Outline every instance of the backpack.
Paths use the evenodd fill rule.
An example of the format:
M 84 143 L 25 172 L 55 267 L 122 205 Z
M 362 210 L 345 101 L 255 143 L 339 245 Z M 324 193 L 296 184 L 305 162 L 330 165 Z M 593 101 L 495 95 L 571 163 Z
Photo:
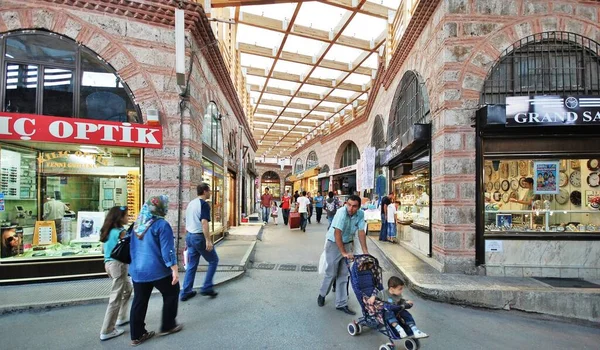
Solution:
M 337 210 L 336 203 L 335 199 L 334 199 L 331 198 L 326 201 L 326 207 L 327 215 L 329 216 L 334 216 Z

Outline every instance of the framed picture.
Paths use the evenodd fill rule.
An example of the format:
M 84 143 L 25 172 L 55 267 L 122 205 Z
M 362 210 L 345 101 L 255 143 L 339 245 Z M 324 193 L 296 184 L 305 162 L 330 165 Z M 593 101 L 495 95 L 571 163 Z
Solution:
M 533 187 L 534 194 L 555 194 L 559 193 L 560 177 L 559 171 L 560 169 L 560 161 L 536 161 L 534 164 L 533 170 L 534 189 Z
M 512 214 L 496 214 L 496 226 L 500 228 L 500 227 L 504 227 L 508 228 L 512 227 Z
M 596 197 L 600 197 L 600 191 L 595 190 L 597 191 L 587 190 L 589 191 L 585 191 L 585 206 L 587 207 L 589 206 L 591 202 L 590 201 L 591 199 Z
M 76 239 L 80 241 L 93 241 L 98 242 L 100 235 L 100 230 L 103 224 L 105 216 L 105 212 L 89 212 L 79 211 L 77 218 L 77 228 Z

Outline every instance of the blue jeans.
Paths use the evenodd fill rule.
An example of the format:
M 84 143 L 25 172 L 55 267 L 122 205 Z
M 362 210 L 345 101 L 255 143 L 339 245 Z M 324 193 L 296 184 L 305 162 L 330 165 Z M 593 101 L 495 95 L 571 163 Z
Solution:
M 270 209 L 269 207 L 262 207 L 261 209 L 263 222 L 267 222 L 269 221 L 269 217 Z
M 388 238 L 393 239 L 391 238 L 395 239 L 397 236 L 397 228 L 395 223 L 386 223 L 387 227 L 387 234 Z
M 308 213 L 300 213 L 300 229 L 305 231 L 307 224 Z
M 181 296 L 189 295 L 192 291 L 193 286 L 200 257 L 201 255 L 209 264 L 204 283 L 201 289 L 201 292 L 208 292 L 213 290 L 213 280 L 217 267 L 219 259 L 215 248 L 210 252 L 206 250 L 206 241 L 203 234 L 190 233 L 188 232 L 186 236 L 186 242 L 188 253 L 188 262 L 183 285 Z
M 331 226 L 334 216 L 327 216 L 327 219 L 329 223 L 328 227 L 328 231 Z
M 379 238 L 380 241 L 386 241 L 387 239 L 387 220 L 385 216 L 385 214 L 381 214 L 381 228 Z
M 413 335 L 411 327 L 416 325 L 413 317 L 407 310 L 403 310 L 396 313 L 392 311 L 386 310 L 384 313 L 384 318 L 387 323 L 391 326 L 395 323 L 400 325 L 406 332 L 409 336 Z M 400 321 L 397 321 L 399 317 Z

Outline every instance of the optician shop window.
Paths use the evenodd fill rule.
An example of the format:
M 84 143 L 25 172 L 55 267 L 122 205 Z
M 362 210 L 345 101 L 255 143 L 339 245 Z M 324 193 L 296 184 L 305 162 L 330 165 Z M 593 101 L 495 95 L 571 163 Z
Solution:
M 11 32 L 0 36 L 0 65 L 2 72 L 0 83 L 0 97 L 3 102 L 1 107 L 4 112 L 24 113 L 126 122 L 138 122 L 140 115 L 129 90 L 123 83 L 112 67 L 90 50 L 69 39 L 56 34 L 38 30 L 32 31 Z
M 0 142 L 1 193 L 0 204 L 0 222 L 2 234 L 2 263 L 17 260 L 88 256 L 102 254 L 99 234 L 106 212 L 115 205 L 128 209 L 130 223 L 134 221 L 141 203 L 141 187 L 140 183 L 141 157 L 139 149 L 63 144 L 20 142 Z

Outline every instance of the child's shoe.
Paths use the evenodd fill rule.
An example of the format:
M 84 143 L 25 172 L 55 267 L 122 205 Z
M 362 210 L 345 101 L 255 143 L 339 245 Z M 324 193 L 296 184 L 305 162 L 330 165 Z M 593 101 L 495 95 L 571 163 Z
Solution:
M 415 326 L 411 327 L 411 328 L 413 332 L 413 335 L 415 339 L 419 339 L 428 337 L 429 336 L 425 333 L 421 331 Z
M 408 336 L 404 329 L 399 325 L 398 324 L 395 328 L 402 339 L 407 338 Z

